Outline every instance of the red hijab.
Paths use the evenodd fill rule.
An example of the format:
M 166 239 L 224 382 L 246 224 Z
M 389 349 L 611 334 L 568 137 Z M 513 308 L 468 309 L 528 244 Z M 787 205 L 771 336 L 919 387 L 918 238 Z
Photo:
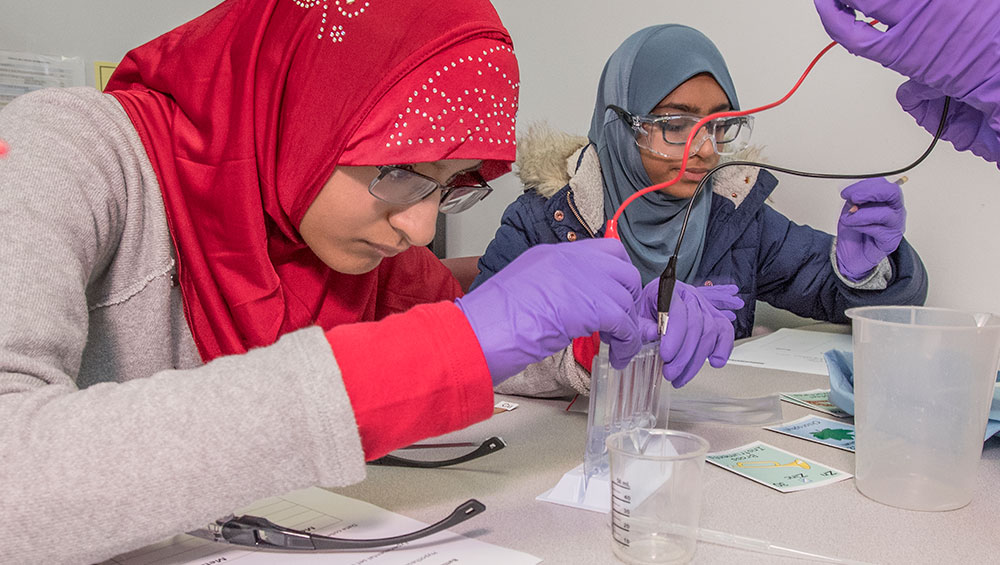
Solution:
M 204 361 L 273 343 L 280 335 L 314 323 L 325 327 L 377 318 L 381 273 L 393 262 L 412 260 L 419 247 L 386 260 L 370 274 L 346 275 L 329 270 L 304 244 L 297 229 L 305 212 L 338 164 L 357 165 L 413 163 L 447 158 L 482 159 L 484 177 L 493 178 L 508 171 L 514 158 L 513 130 L 519 77 L 508 34 L 488 0 L 228 0 L 196 19 L 128 53 L 106 88 L 124 107 L 141 138 L 159 181 L 179 264 L 178 273 L 188 322 Z

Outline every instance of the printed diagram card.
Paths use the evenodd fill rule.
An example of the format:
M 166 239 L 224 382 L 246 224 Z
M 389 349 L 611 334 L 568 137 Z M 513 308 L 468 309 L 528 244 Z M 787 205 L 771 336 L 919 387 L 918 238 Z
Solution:
M 796 420 L 776 426 L 765 426 L 765 429 L 838 448 L 851 452 L 855 452 L 855 433 L 853 425 L 844 423 L 818 416 L 806 416 Z
M 822 486 L 851 478 L 851 474 L 831 468 L 759 441 L 752 443 L 726 451 L 706 454 L 706 458 L 708 462 L 784 493 L 798 491 Z
M 828 414 L 840 418 L 849 418 L 851 415 L 835 405 L 829 400 L 829 389 L 814 389 L 814 390 L 786 393 L 780 393 L 781 400 Z

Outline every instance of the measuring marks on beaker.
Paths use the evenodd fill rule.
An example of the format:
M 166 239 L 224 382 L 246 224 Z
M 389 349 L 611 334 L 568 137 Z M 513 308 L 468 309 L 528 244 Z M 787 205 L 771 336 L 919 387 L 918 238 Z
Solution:
M 648 544 L 651 537 L 661 537 L 665 534 L 669 525 L 661 522 L 666 508 L 671 507 L 683 508 L 690 503 L 685 499 L 699 489 L 695 488 L 678 488 L 679 483 L 670 481 L 679 470 L 678 463 L 653 465 L 637 465 L 624 472 L 612 470 L 610 483 L 611 503 L 611 519 L 614 540 L 625 547 L 634 545 L 638 539 Z
M 613 539 L 626 547 L 630 545 L 630 538 L 629 534 L 631 527 L 630 521 L 632 508 L 632 490 L 629 482 L 616 477 L 611 482 L 611 504 Z
M 663 484 L 662 488 L 673 493 L 669 496 L 659 496 L 655 493 L 644 494 L 646 479 L 637 477 L 633 483 L 616 477 L 611 483 L 612 548 L 616 555 L 630 563 L 676 563 L 687 562 L 694 553 L 697 533 L 700 488 L 678 489 L 679 484 Z

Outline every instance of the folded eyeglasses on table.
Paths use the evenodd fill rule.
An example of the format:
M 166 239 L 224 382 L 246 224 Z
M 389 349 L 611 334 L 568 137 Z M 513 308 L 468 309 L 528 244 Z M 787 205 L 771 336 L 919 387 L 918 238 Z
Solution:
M 384 547 L 420 539 L 451 528 L 485 511 L 485 505 L 474 499 L 470 499 L 457 507 L 449 516 L 425 528 L 402 535 L 384 538 L 362 539 L 348 539 L 325 536 L 285 527 L 258 516 L 246 515 L 239 516 L 229 515 L 204 528 L 187 532 L 191 535 L 212 541 L 260 549 L 299 551 L 356 550 Z M 500 437 L 490 437 L 472 452 L 453 458 L 435 461 L 417 460 L 391 455 L 369 462 L 374 465 L 431 468 L 449 466 L 469 461 L 503 449 L 507 445 Z M 462 447 L 470 444 L 417 444 L 409 448 Z

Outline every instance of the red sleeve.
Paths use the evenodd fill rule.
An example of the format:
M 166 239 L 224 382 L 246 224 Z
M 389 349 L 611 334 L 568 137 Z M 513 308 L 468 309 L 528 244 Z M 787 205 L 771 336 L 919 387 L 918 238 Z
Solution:
M 579 337 L 573 340 L 572 344 L 574 357 L 577 362 L 589 372 L 592 372 L 593 359 L 598 353 L 600 345 L 600 340 L 599 333 L 596 332 L 590 336 Z
M 405 313 L 390 316 L 381 321 L 351 324 L 334 327 L 326 332 L 352 405 L 367 460 L 376 459 L 391 451 L 423 439 L 447 433 L 486 419 L 492 415 L 493 399 L 492 383 L 486 362 L 474 332 L 460 309 L 450 301 L 414 307 Z
M 452 273 L 427 247 L 412 247 L 395 257 L 384 260 L 380 268 L 378 290 L 380 298 L 375 313 L 376 319 L 381 319 L 389 315 L 406 311 L 416 305 L 443 301 L 451 301 L 463 295 L 461 286 Z

